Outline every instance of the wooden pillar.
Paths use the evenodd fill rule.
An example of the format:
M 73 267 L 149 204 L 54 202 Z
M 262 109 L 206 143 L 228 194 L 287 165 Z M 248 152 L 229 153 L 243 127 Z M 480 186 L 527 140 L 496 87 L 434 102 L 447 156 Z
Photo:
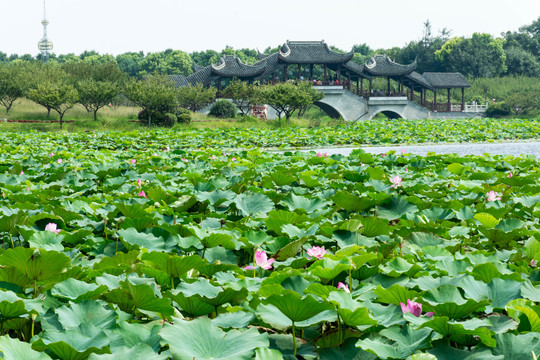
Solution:
M 324 81 L 327 82 L 327 64 L 324 64 Z
M 411 83 L 411 88 L 412 92 L 411 97 L 411 101 L 414 101 L 415 96 L 414 89 L 414 83 Z
M 447 90 L 447 94 L 448 100 L 447 98 L 448 106 L 447 104 L 448 110 L 446 111 L 451 112 L 451 90 L 449 87 Z
M 434 111 L 437 111 L 437 93 L 438 92 L 434 91 Z
M 400 80 L 400 88 L 399 90 L 401 96 L 403 92 L 403 78 L 401 75 Z
M 342 65 L 338 64 L 338 80 L 340 83 L 341 85 L 341 66 Z
M 351 75 L 349 70 L 347 73 L 348 77 L 348 81 L 347 88 L 350 92 L 351 87 L 350 85 L 351 79 Z
M 287 75 L 288 67 L 289 66 L 285 65 L 284 70 L 284 82 L 288 81 L 287 80 Z
M 310 80 L 313 80 L 313 74 L 314 64 L 310 64 Z
M 372 80 L 369 80 L 369 96 L 371 96 L 372 90 Z
M 465 88 L 461 88 L 462 92 L 462 96 L 461 111 L 463 112 L 465 109 L 465 100 L 464 102 L 465 96 L 464 97 L 465 93 Z
M 361 78 L 360 83 L 360 93 L 362 97 L 363 95 L 363 78 Z
M 272 85 L 274 84 L 275 74 L 273 71 L 271 74 L 271 79 L 270 84 Z
M 221 95 L 221 77 L 219 77 L 218 80 L 218 88 L 217 97 L 219 98 Z
M 387 95 L 390 95 L 390 79 L 391 78 L 387 77 Z
M 298 80 L 300 80 L 301 76 L 301 64 L 298 64 Z

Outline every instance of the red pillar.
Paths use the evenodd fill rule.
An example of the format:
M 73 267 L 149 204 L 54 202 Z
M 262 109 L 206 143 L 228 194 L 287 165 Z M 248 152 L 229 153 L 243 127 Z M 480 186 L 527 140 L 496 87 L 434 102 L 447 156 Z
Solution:
M 451 112 L 451 96 L 450 92 L 451 94 L 450 88 L 447 89 L 448 103 L 448 110 L 446 111 Z
M 298 64 L 298 80 L 300 80 L 301 76 L 301 64 Z
M 327 82 L 327 64 L 324 64 L 324 81 Z
M 437 93 L 438 92 L 434 91 L 434 111 L 437 111 Z
M 464 93 L 465 95 L 465 88 L 460 89 L 462 90 L 462 98 L 461 111 L 463 112 L 465 108 Z
M 372 90 L 372 80 L 370 80 L 369 83 L 369 96 L 371 96 Z
M 361 85 L 360 90 L 360 95 L 363 96 L 363 78 L 361 78 L 360 81 L 360 87 Z
M 347 87 L 350 92 L 350 85 L 351 79 L 350 70 L 348 73 L 348 82 Z
M 338 80 L 340 83 L 341 85 L 341 67 L 339 63 L 338 65 Z
M 310 64 L 310 80 L 313 80 L 313 71 L 314 65 L 312 64 Z
M 400 89 L 399 91 L 401 96 L 403 93 L 403 78 L 401 75 L 400 80 Z
M 287 79 L 287 73 L 288 67 L 289 66 L 285 65 L 284 70 L 284 80 L 286 83 Z

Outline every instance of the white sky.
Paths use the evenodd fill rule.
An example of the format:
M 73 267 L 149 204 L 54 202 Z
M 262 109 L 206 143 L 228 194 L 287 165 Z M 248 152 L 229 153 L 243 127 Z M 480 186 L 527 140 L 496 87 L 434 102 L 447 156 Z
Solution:
M 156 52 L 170 48 L 189 52 L 211 49 L 219 51 L 228 45 L 238 48 L 258 48 L 262 51 L 268 46 L 276 46 L 288 40 L 322 40 L 348 52 L 354 44 L 366 43 L 373 49 L 402 46 L 421 37 L 424 21 L 430 19 L 434 34 L 444 27 L 452 30 L 452 36 L 469 36 L 474 32 L 484 32 L 498 36 L 507 30 L 516 31 L 521 26 L 530 24 L 540 16 L 540 0 L 332 0 L 159 0 L 47 0 L 48 33 L 56 54 L 80 53 L 88 49 L 115 55 L 130 51 Z M 42 37 L 43 0 L 0 0 L 0 50 L 8 54 L 38 54 L 37 43 Z

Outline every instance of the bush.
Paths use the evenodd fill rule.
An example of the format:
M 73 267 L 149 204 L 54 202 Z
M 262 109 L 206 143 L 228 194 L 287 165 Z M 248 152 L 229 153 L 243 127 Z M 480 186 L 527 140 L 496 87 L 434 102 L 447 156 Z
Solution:
M 171 127 L 175 125 L 177 121 L 177 115 L 172 113 L 164 113 L 166 114 L 158 113 L 153 113 L 151 119 L 152 125 L 156 126 L 167 127 Z M 145 109 L 139 112 L 138 117 L 139 121 L 144 125 L 148 125 L 148 113 Z
M 486 116 L 496 118 L 510 115 L 512 112 L 511 106 L 503 102 L 500 103 L 490 104 L 487 109 L 485 113 Z
M 178 123 L 180 123 L 187 124 L 191 122 L 191 113 L 183 113 L 177 116 Z
M 234 118 L 236 114 L 237 108 L 234 104 L 229 101 L 225 100 L 217 100 L 212 106 L 210 110 L 209 115 L 214 117 L 221 118 Z

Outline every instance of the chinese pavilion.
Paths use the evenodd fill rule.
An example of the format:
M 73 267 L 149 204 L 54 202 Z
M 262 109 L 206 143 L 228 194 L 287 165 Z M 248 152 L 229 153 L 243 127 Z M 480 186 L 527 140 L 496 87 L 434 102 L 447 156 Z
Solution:
M 313 85 L 340 86 L 364 98 L 384 96 L 406 96 L 408 100 L 414 101 L 433 111 L 464 111 L 464 89 L 471 86 L 461 73 L 436 73 L 432 72 L 420 74 L 415 71 L 417 66 L 416 60 L 410 64 L 398 64 L 385 55 L 375 55 L 362 65 L 352 61 L 354 52 L 342 53 L 334 51 L 323 41 L 288 41 L 274 54 L 259 54 L 259 61 L 252 65 L 245 64 L 235 56 L 227 55 L 220 59 L 219 63 L 204 67 L 194 66 L 195 72 L 187 77 L 178 76 L 174 77 L 179 87 L 201 83 L 205 86 L 215 85 L 220 93 L 225 82 L 235 78 L 252 83 L 272 84 L 277 82 L 297 79 L 313 81 Z M 451 105 L 450 91 L 454 88 L 462 89 L 462 104 Z M 373 90 L 373 80 L 376 76 L 386 78 L 387 85 L 385 90 Z M 437 104 L 437 91 L 447 89 L 447 102 Z M 434 103 L 428 103 L 425 97 L 428 90 L 433 92 Z M 390 81 L 397 83 L 397 91 L 391 91 Z M 314 78 L 314 68 L 318 68 L 319 78 Z M 364 87 L 365 80 L 369 83 Z

